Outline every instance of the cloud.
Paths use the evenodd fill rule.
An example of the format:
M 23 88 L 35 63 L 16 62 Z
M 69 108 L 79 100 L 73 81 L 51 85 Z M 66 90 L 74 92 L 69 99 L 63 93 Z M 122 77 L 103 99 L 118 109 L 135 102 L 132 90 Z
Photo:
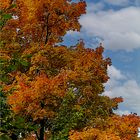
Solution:
M 104 3 L 100 2 L 96 3 L 90 3 L 92 2 L 88 3 L 87 4 L 88 9 L 87 7 L 87 13 L 92 12 L 96 12 L 104 9 L 105 6 Z
M 131 113 L 129 110 L 116 110 L 118 111 L 114 111 L 114 113 L 121 115 L 127 115 Z
M 104 2 L 108 3 L 108 4 L 120 6 L 124 6 L 129 4 L 129 0 L 104 0 Z
M 80 22 L 82 25 L 82 30 L 84 35 L 86 35 L 91 38 L 92 37 L 94 38 L 95 36 L 101 38 L 103 41 L 106 48 L 112 50 L 120 50 L 131 51 L 135 49 L 140 48 L 140 27 L 139 29 L 140 22 L 140 18 L 138 18 L 140 14 L 140 7 L 126 7 L 128 8 L 123 8 L 117 11 L 112 10 L 104 11 L 103 10 L 95 12 L 91 10 L 85 15 L 81 17 Z M 88 8 L 91 9 L 91 6 Z
M 117 80 L 126 79 L 126 76 L 123 75 L 121 71 L 117 69 L 112 65 L 113 66 L 108 67 L 108 73 L 111 78 L 112 79 Z
M 108 69 L 109 77 L 110 75 L 110 80 L 108 82 L 105 86 L 106 86 L 106 90 L 105 90 L 104 94 L 111 97 L 120 97 L 120 96 L 124 98 L 124 102 L 120 104 L 120 110 L 116 111 L 120 114 L 122 114 L 122 111 L 125 114 L 129 112 L 138 113 L 140 116 L 140 108 L 139 110 L 140 104 L 140 86 L 137 82 L 137 81 L 125 75 L 119 70 L 113 66 L 112 66 Z

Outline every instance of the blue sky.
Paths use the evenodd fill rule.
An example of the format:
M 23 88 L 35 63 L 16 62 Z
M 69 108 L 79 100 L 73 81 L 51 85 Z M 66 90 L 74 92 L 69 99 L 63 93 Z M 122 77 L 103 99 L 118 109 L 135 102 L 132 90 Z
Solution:
M 74 45 L 77 40 L 81 38 L 85 40 L 86 46 L 87 47 L 93 48 L 97 47 L 100 42 L 104 43 L 105 51 L 104 56 L 112 58 L 112 66 L 108 68 L 108 72 L 110 79 L 106 85 L 105 83 L 106 89 L 104 93 L 105 94 L 111 97 L 122 96 L 124 99 L 124 103 L 121 103 L 117 112 L 117 113 L 122 114 L 127 114 L 132 112 L 140 115 L 140 73 L 139 75 L 140 69 L 140 12 L 140 0 L 87 0 L 87 14 L 82 16 L 80 19 L 80 22 L 82 26 L 80 33 L 74 32 L 69 32 L 65 38 L 66 42 L 70 45 Z

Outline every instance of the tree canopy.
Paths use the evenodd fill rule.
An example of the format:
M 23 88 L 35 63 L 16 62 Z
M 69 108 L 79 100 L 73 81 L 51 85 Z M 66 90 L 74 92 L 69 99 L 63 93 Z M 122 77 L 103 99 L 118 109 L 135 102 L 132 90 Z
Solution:
M 81 38 L 74 46 L 59 45 L 61 41 L 63 44 L 63 36 L 69 31 L 80 31 L 80 27 L 79 19 L 81 15 L 86 13 L 86 2 L 82 0 L 76 3 L 70 0 L 1 0 L 0 7 L 0 79 L 1 88 L 0 89 L 2 109 L 3 109 L 1 117 L 2 123 L 1 133 L 6 133 L 13 139 L 18 139 L 18 136 L 22 134 L 21 138 L 32 139 L 32 134 L 33 132 L 38 140 L 50 139 L 51 140 L 94 140 L 110 139 L 113 140 L 128 140 L 137 139 L 137 136 L 139 124 L 139 117 L 135 114 L 131 114 L 127 116 L 120 116 L 113 113 L 113 110 L 118 109 L 118 104 L 124 100 L 121 97 L 111 98 L 101 94 L 104 92 L 104 84 L 108 81 L 109 77 L 106 69 L 111 65 L 111 59 L 103 57 L 104 48 L 100 45 L 96 49 L 86 48 L 84 42 Z

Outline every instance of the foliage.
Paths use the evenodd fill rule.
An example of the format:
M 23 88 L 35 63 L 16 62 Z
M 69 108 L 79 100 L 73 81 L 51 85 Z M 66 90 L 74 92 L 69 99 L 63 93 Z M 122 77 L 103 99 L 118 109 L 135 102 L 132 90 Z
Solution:
M 3 113 L 3 116 L 5 123 L 2 128 L 7 129 L 8 133 L 22 133 L 27 134 L 28 139 L 33 139 L 32 134 L 29 138 L 29 132 L 33 130 L 38 140 L 43 140 L 45 136 L 52 140 L 83 139 L 103 139 L 103 137 L 107 139 L 117 140 L 122 139 L 122 135 L 131 140 L 136 138 L 136 130 L 139 125 L 139 117 L 134 115 L 120 117 L 114 114 L 113 111 L 118 108 L 118 104 L 124 100 L 120 97 L 111 99 L 111 98 L 102 95 L 104 89 L 104 85 L 108 80 L 107 69 L 111 64 L 110 58 L 104 58 L 103 55 L 104 48 L 100 46 L 95 49 L 86 48 L 82 39 L 74 46 L 69 47 L 57 44 L 63 41 L 63 36 L 69 31 L 80 31 L 79 17 L 83 14 L 85 14 L 86 3 L 82 0 L 76 3 L 69 0 L 15 0 L 2 0 L 0 16 L 0 37 L 0 82 L 2 86 L 1 95 L 3 110 L 8 111 Z M 128 127 L 131 123 L 135 127 Z M 48 134 L 45 134 L 45 130 L 47 130 Z
M 0 136 L 0 140 L 11 140 L 11 138 L 6 135 L 2 134 Z
M 7 57 L 3 51 L 3 47 L 4 48 L 7 41 L 3 39 L 4 38 L 0 38 L 0 111 L 0 133 L 2 133 L 1 137 L 0 138 L 3 139 L 8 139 L 8 136 L 12 137 L 11 138 L 16 140 L 19 134 L 25 135 L 27 132 L 28 131 L 32 131 L 36 129 L 36 125 L 35 127 L 32 123 L 26 123 L 25 119 L 22 117 L 20 117 L 15 114 L 14 114 L 12 110 L 10 110 L 10 106 L 7 103 L 7 96 L 12 93 L 12 88 L 10 91 L 6 92 L 4 90 L 5 85 L 8 85 L 14 80 L 10 78 L 10 73 L 17 70 L 18 66 L 22 64 L 24 67 L 25 65 L 26 64 L 22 62 L 24 61 L 21 61 L 16 64 L 15 65 L 13 57 L 11 60 L 9 58 L 11 57 Z M 4 1 L 3 4 L 5 4 L 3 8 L 0 11 L 0 36 L 2 37 L 3 34 L 3 28 L 7 26 L 7 24 L 12 17 L 15 11 L 14 9 L 16 6 L 15 4 L 5 3 L 9 1 Z
M 16 137 L 15 139 L 17 138 L 20 133 L 24 135 L 26 134 L 26 131 L 30 131 L 35 130 L 36 127 L 31 123 L 26 123 L 25 119 L 22 117 L 20 117 L 13 113 L 14 112 L 10 110 L 10 106 L 7 103 L 7 95 L 8 95 L 13 91 L 6 92 L 4 91 L 2 85 L 0 88 L 0 105 L 1 109 L 0 122 L 1 126 L 0 128 L 0 132 L 4 133 L 10 136 L 11 137 Z M 2 80 L 4 79 L 2 78 L 1 78 Z M 1 76 L 3 76 L 2 74 Z
M 104 140 L 102 139 L 109 140 L 137 140 L 138 138 L 137 136 L 139 124 L 140 117 L 135 114 L 131 114 L 127 116 L 125 115 L 121 116 L 123 117 L 116 115 L 114 115 L 110 117 L 106 120 L 101 120 L 96 123 L 96 126 L 90 127 L 92 126 L 83 129 L 83 131 L 79 132 L 75 131 L 71 131 L 69 136 L 70 140 L 94 140 L 92 139 L 99 140 Z

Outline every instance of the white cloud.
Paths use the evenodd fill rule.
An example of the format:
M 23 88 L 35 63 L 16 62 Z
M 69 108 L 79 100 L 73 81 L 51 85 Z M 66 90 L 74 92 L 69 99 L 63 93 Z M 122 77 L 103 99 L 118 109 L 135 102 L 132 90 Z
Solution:
M 104 9 L 105 6 L 104 3 L 100 2 L 96 3 L 87 3 L 87 8 L 88 6 L 87 11 L 88 12 L 96 12 Z
M 137 82 L 137 81 L 133 79 L 128 79 L 130 78 L 123 74 L 122 73 L 122 72 L 114 67 L 113 65 L 109 70 L 110 79 L 106 85 L 106 89 L 104 93 L 106 95 L 112 97 L 120 97 L 120 96 L 124 98 L 124 102 L 120 104 L 123 109 L 122 111 L 121 108 L 117 112 L 120 114 L 125 113 L 125 114 L 129 112 L 138 113 L 140 116 L 140 86 Z
M 111 78 L 111 79 L 118 80 L 122 79 L 126 79 L 126 77 L 122 74 L 120 70 L 116 69 L 113 65 L 111 66 L 109 66 L 108 69 L 108 73 Z
M 92 35 L 94 39 L 94 35 L 95 36 L 101 37 L 104 41 L 105 46 L 107 49 L 114 50 L 122 50 L 131 51 L 134 49 L 140 48 L 140 27 L 139 29 L 140 21 L 140 7 L 126 7 L 128 8 L 124 8 L 118 11 L 108 10 L 110 11 L 103 11 L 103 10 L 96 12 L 89 10 L 89 12 L 80 19 L 81 25 L 82 23 L 83 30 L 86 35 L 91 37 Z M 92 8 L 90 7 L 89 7 L 90 9 Z
M 120 115 L 127 115 L 131 113 L 130 111 L 126 110 L 117 110 L 113 112 Z

